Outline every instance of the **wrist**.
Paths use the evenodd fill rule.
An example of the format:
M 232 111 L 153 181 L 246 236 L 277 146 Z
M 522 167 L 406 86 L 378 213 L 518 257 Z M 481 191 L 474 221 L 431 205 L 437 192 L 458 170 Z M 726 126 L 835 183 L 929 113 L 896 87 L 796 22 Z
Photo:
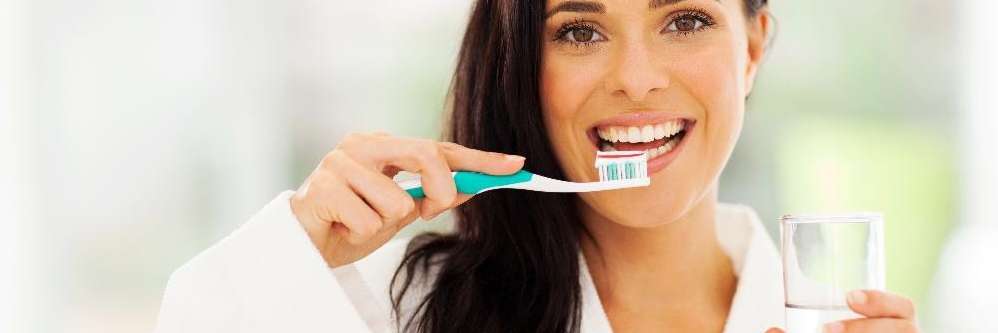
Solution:
M 325 234 L 328 230 L 328 226 L 323 227 L 323 222 L 316 218 L 315 214 L 311 213 L 314 210 L 306 208 L 309 206 L 297 192 L 289 198 L 290 207 L 292 212 L 299 224 L 304 230 L 315 247 L 321 252 L 325 245 L 325 241 L 327 238 Z

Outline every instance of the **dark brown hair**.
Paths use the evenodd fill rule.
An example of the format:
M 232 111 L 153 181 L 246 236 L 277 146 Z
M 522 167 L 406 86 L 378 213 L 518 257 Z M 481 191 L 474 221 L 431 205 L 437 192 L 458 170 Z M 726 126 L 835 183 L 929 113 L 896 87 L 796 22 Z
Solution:
M 456 209 L 455 233 L 449 234 L 424 234 L 414 238 L 393 278 L 391 293 L 395 315 L 400 331 L 433 333 L 454 332 L 578 332 L 580 327 L 581 295 L 580 289 L 579 240 L 582 230 L 573 195 L 567 194 L 499 190 L 482 193 Z M 543 123 L 539 84 L 545 2 L 525 0 L 477 0 L 474 5 L 461 47 L 452 86 L 452 109 L 449 125 L 449 140 L 476 149 L 516 154 L 526 157 L 525 169 L 552 178 L 565 179 L 556 160 Z M 427 281 L 430 290 L 406 319 L 402 312 L 402 301 L 420 275 L 425 277 L 432 268 L 438 271 L 435 280 Z M 753 16 L 766 5 L 766 0 L 745 0 L 747 15 Z

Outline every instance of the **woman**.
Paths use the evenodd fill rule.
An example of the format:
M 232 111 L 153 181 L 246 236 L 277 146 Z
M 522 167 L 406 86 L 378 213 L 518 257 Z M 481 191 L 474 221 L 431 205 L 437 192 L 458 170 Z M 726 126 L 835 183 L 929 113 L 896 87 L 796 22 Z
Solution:
M 321 163 L 297 191 L 282 194 L 234 234 L 189 262 L 170 278 L 160 318 L 160 331 L 213 331 L 598 332 L 759 332 L 782 325 L 783 311 L 778 254 L 752 211 L 746 207 L 718 204 L 716 183 L 742 129 L 744 109 L 772 27 L 765 0 L 555 0 L 547 1 L 480 0 L 474 5 L 454 79 L 449 143 L 372 134 L 349 134 Z M 575 195 L 502 190 L 470 197 L 456 193 L 450 170 L 469 170 L 505 175 L 523 168 L 548 176 L 578 182 L 598 179 L 592 166 L 597 150 L 647 150 L 652 181 L 650 187 Z M 861 291 L 849 295 L 851 309 L 868 317 L 827 325 L 830 332 L 916 332 L 911 301 L 885 292 Z M 418 218 L 428 220 L 453 207 L 457 213 L 456 232 L 445 235 L 422 235 L 410 241 L 388 241 L 399 230 Z M 400 169 L 422 175 L 427 198 L 415 202 L 391 180 Z M 658 132 L 651 139 L 629 133 L 647 126 Z

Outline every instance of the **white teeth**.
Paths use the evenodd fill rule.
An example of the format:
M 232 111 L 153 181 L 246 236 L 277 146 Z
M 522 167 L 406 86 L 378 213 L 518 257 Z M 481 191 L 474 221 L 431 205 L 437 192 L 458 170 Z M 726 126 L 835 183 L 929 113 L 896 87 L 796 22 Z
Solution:
M 645 125 L 641 130 L 641 138 L 642 142 L 650 142 L 655 140 L 654 135 L 654 130 L 652 125 Z
M 642 142 L 641 139 L 641 133 L 639 128 L 637 127 L 628 127 L 627 138 L 627 142 L 636 143 Z
M 671 151 L 676 146 L 676 141 L 672 140 L 661 146 L 654 148 L 646 150 L 649 159 L 665 154 Z
M 669 131 L 667 131 L 667 136 L 672 136 L 676 134 L 683 129 L 683 123 L 679 121 L 674 121 L 669 123 Z
M 675 146 L 676 145 L 676 141 L 674 140 L 672 141 L 670 141 L 661 147 L 659 149 L 665 152 L 671 151 Z
M 612 143 L 621 142 L 635 143 L 648 142 L 659 140 L 666 137 L 670 137 L 675 135 L 684 129 L 685 123 L 679 119 L 668 121 L 668 122 L 638 126 L 605 126 L 597 129 L 597 134 L 601 139 Z
M 663 124 L 656 124 L 654 127 L 654 136 L 656 140 L 663 138 L 667 135 L 664 128 L 665 128 Z

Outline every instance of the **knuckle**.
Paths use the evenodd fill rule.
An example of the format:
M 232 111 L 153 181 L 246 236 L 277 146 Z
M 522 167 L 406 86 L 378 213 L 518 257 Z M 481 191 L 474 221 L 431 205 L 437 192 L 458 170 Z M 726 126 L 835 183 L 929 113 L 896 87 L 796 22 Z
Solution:
M 336 148 L 325 155 L 321 160 L 319 166 L 322 169 L 331 169 L 340 164 L 341 164 L 342 159 L 346 158 L 347 156 L 346 152 L 341 148 Z
M 374 221 L 357 221 L 354 226 L 350 231 L 350 237 L 348 237 L 348 241 L 353 244 L 359 244 L 364 242 L 371 238 L 377 231 L 378 227 L 376 225 Z
M 364 223 L 364 227 L 360 230 L 359 234 L 366 239 L 371 237 L 375 235 L 382 228 L 383 224 L 379 219 L 370 219 Z
M 392 215 L 392 219 L 398 220 L 402 219 L 410 214 L 415 208 L 415 202 L 410 198 L 406 195 L 405 199 L 400 202 L 397 206 Z
M 309 182 L 308 186 L 311 192 L 315 193 L 318 196 L 330 195 L 342 183 L 339 175 L 333 172 L 320 172 L 315 174 Z
M 443 204 L 445 208 L 448 207 L 456 200 L 458 193 L 456 186 L 456 185 L 452 179 L 449 181 L 451 185 L 445 193 L 446 197 L 445 196 L 445 201 Z
M 417 151 L 417 157 L 422 160 L 420 161 L 428 164 L 433 163 L 440 160 L 442 156 L 442 151 L 441 153 L 440 147 L 431 141 L 423 140 L 417 144 L 416 153 Z
M 437 188 L 431 193 L 427 192 L 426 207 L 432 212 L 442 211 L 449 207 L 454 200 L 456 200 L 457 194 L 456 186 L 451 178 L 447 180 L 449 185 L 444 188 Z
M 362 133 L 355 132 L 351 132 L 346 134 L 340 142 L 340 146 L 351 146 L 359 142 L 362 142 L 365 138 L 366 134 Z

